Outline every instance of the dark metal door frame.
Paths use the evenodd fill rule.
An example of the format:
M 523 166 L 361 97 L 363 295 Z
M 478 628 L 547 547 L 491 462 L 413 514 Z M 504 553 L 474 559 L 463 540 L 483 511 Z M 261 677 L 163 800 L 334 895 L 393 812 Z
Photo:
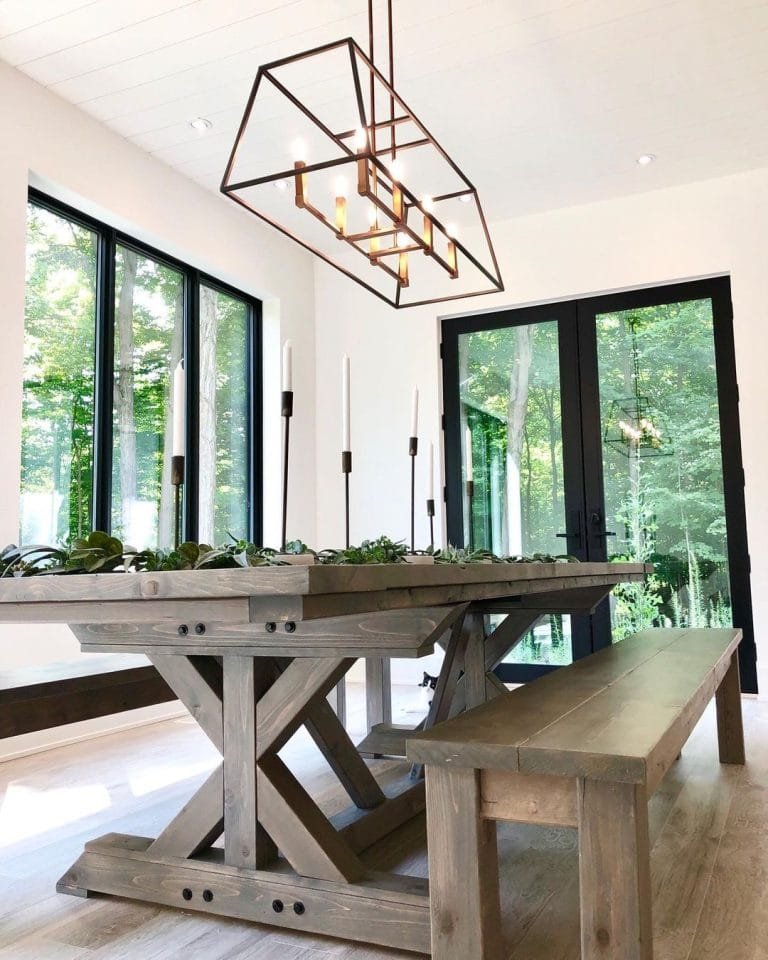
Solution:
M 442 322 L 444 432 L 448 542 L 463 544 L 464 508 L 461 473 L 459 362 L 459 338 L 461 334 L 554 320 L 558 321 L 567 551 L 581 560 L 607 560 L 600 421 L 596 318 L 599 314 L 707 298 L 712 305 L 732 609 L 734 621 L 745 633 L 739 652 L 743 691 L 757 693 L 756 655 L 750 586 L 750 572 L 740 431 L 730 281 L 726 276 L 467 317 L 446 318 Z M 573 618 L 573 654 L 575 659 L 611 642 L 608 603 L 604 602 L 592 618 Z M 505 664 L 500 670 L 501 679 L 521 683 L 556 668 L 546 666 Z

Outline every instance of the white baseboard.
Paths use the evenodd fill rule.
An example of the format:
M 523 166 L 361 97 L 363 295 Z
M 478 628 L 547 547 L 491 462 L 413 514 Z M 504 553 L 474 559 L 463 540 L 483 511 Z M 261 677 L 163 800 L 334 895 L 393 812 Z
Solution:
M 109 716 L 0 740 L 0 763 L 24 757 L 87 740 L 105 736 L 134 728 L 189 715 L 179 701 L 173 701 Z

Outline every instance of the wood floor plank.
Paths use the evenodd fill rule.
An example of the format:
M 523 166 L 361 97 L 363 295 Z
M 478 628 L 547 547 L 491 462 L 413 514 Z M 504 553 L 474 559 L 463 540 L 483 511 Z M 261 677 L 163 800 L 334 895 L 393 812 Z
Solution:
M 215 750 L 192 721 L 174 720 L 0 764 L 0 960 L 218 960 L 413 960 L 413 953 L 279 931 L 275 928 L 127 903 L 126 925 L 109 940 L 107 914 L 97 924 L 100 947 L 83 946 L 92 915 L 115 902 L 58 896 L 52 892 L 56 879 L 76 856 L 85 840 L 112 831 L 156 836 L 219 761 Z M 768 923 L 768 702 L 744 699 L 747 764 L 740 778 L 736 767 L 719 767 L 714 709 L 709 708 L 650 803 L 649 820 L 655 843 L 651 861 L 657 960 L 765 960 Z M 577 857 L 573 831 L 506 824 L 498 831 L 501 872 L 502 933 L 509 960 L 579 960 Z M 301 732 L 283 751 L 286 760 L 327 816 L 344 809 L 350 802 L 307 735 Z M 366 866 L 425 876 L 423 818 L 415 818 L 364 855 Z M 350 732 L 357 738 L 365 733 L 363 692 L 358 684 L 349 684 Z M 92 808 L 85 807 L 68 820 L 47 817 L 65 802 L 74 805 L 93 791 L 103 799 Z M 407 764 L 376 760 L 371 767 L 384 782 L 408 774 Z M 395 688 L 395 720 L 406 720 L 401 705 L 406 694 L 415 702 L 418 693 Z

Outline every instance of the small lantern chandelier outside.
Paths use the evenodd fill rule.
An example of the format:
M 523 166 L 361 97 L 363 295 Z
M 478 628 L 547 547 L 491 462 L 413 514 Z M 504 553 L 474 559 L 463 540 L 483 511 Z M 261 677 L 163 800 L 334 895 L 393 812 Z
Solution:
M 604 442 L 627 457 L 637 457 L 641 458 L 667 456 L 673 455 L 674 450 L 666 418 L 659 410 L 655 408 L 647 396 L 641 395 L 639 391 L 639 354 L 637 342 L 636 319 L 630 318 L 628 322 L 632 340 L 632 352 L 634 396 L 613 400 L 609 408 L 604 434 Z
M 369 54 L 365 53 L 350 37 L 260 66 L 221 184 L 222 192 L 397 309 L 502 291 L 503 284 L 477 190 L 394 89 L 392 34 L 392 0 L 387 0 L 389 80 L 374 65 L 373 0 L 368 0 Z

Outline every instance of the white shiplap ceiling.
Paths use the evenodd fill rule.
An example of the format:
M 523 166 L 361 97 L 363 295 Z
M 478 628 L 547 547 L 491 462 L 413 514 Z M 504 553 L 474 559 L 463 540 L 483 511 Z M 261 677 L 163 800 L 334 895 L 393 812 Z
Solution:
M 675 184 L 768 165 L 768 3 L 751 0 L 394 0 L 396 87 L 476 184 L 491 220 Z M 367 48 L 366 0 L 81 0 L 0 0 L 0 57 L 192 179 L 216 191 L 258 65 L 350 34 Z M 202 137 L 188 126 L 197 115 L 211 119 L 214 127 Z M 647 151 L 659 157 L 648 167 L 637 166 L 636 158 Z

